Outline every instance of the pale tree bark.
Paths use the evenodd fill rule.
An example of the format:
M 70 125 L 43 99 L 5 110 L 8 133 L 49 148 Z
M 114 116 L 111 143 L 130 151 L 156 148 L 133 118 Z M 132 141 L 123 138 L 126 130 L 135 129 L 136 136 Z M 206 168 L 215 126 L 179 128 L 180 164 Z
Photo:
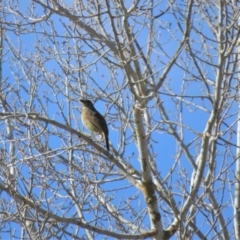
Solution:
M 15 156 L 16 151 L 14 141 L 13 129 L 11 125 L 10 119 L 6 119 L 5 121 L 8 139 L 10 140 L 9 147 L 8 151 L 10 159 L 11 159 L 10 162 L 5 162 L 3 155 L 1 156 L 2 160 L 1 158 L 2 163 L 4 163 L 2 167 L 4 168 L 5 176 L 8 181 L 6 184 L 12 195 L 12 191 L 16 191 L 16 187 L 15 178 L 16 174 L 15 167 L 16 160 L 14 156 Z M 17 212 L 15 218 L 17 222 L 19 219 L 22 224 L 22 232 L 21 234 L 22 238 L 29 235 L 32 239 L 36 239 L 38 237 L 34 234 L 38 231 L 37 230 L 34 225 L 33 221 L 27 219 L 31 219 L 31 214 L 29 213 L 29 209 L 26 207 L 22 207 L 24 206 L 23 202 L 18 199 L 15 199 L 17 206 Z M 2 81 L 2 74 L 3 54 L 3 50 L 4 48 L 3 41 L 5 30 L 1 24 L 0 26 L 0 78 Z M 0 99 L 3 113 L 7 115 L 9 107 L 7 104 L 5 96 L 3 94 L 2 84 L 0 81 L 0 88 L 1 94 Z
M 170 239 L 174 234 L 177 239 L 239 239 L 239 111 L 236 107 L 239 99 L 239 77 L 237 44 L 240 32 L 238 23 L 240 7 L 237 1 L 127 1 L 79 1 L 33 0 L 25 4 L 17 0 L 5 1 L 0 2 L 2 11 L 1 24 L 4 30 L 1 35 L 1 93 L 0 128 L 1 172 L 0 185 L 2 201 L 0 205 L 1 217 L 1 230 L 10 232 L 9 237 L 21 236 L 27 239 L 49 239 L 53 238 L 94 239 L 109 237 L 120 239 Z M 110 134 L 110 152 L 106 150 L 101 138 L 95 134 L 90 135 L 83 127 L 80 118 L 82 98 L 90 99 L 107 120 Z M 19 226 L 14 234 L 10 230 L 15 223 Z
M 234 208 L 234 220 L 235 238 L 238 240 L 240 239 L 240 102 L 238 97 L 238 105 L 239 109 L 238 113 L 237 130 L 237 141 L 236 158 L 236 162 L 235 181 L 235 189 Z M 237 49 L 238 53 L 237 54 L 238 68 L 240 71 L 240 40 L 238 40 L 237 45 Z M 238 77 L 239 82 L 240 80 L 240 72 L 239 70 Z M 240 24 L 240 17 L 238 21 Z M 239 94 L 240 92 L 238 88 L 238 90 Z

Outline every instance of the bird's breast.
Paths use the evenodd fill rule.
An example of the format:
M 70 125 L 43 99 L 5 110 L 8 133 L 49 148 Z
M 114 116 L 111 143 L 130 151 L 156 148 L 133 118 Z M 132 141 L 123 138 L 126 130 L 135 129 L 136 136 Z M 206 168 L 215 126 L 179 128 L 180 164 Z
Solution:
M 85 127 L 92 132 L 96 132 L 101 133 L 101 129 L 98 128 L 98 122 L 97 124 L 98 118 L 97 120 L 94 112 L 91 111 L 93 110 L 87 109 L 83 109 L 81 116 L 82 122 Z

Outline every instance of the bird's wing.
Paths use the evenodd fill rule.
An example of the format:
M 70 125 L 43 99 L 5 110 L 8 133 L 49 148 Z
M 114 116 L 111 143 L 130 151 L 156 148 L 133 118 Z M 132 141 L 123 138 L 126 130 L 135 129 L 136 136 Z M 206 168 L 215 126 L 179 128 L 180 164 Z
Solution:
M 92 124 L 98 129 L 99 129 L 99 132 L 105 132 L 103 133 L 108 135 L 108 128 L 106 122 L 104 118 L 100 113 L 96 111 L 97 112 L 95 112 L 92 114 L 91 115 L 90 119 L 89 119 Z

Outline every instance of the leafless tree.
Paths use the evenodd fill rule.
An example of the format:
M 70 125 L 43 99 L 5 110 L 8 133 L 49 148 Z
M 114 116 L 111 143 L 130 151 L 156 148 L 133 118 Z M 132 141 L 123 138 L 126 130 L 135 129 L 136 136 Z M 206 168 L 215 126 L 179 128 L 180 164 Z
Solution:
M 0 195 L 0 226 L 1 238 L 42 239 L 140 239 L 148 238 L 157 239 L 235 239 L 240 240 L 240 159 L 239 66 L 240 2 L 233 0 L 228 1 L 220 0 L 146 1 L 98 0 L 94 1 L 32 0 L 28 1 L 14 0 L 1 0 L 0 5 L 1 22 L 0 61 L 0 154 Z M 89 133 L 83 126 L 80 119 L 81 109 L 80 99 L 90 99 L 105 117 L 109 128 L 111 145 L 109 153 L 105 147 L 105 143 L 99 135 Z

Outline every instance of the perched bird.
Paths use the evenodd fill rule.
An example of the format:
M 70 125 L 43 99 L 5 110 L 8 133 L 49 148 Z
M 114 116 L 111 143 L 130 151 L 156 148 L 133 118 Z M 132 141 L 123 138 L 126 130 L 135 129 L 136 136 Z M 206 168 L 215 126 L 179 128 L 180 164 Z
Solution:
M 82 122 L 85 127 L 92 132 L 96 132 L 101 134 L 102 136 L 104 135 L 106 143 L 106 147 L 109 152 L 109 144 L 108 133 L 109 133 L 106 121 L 102 115 L 96 110 L 93 104 L 90 100 L 80 100 L 83 106 L 81 116 Z

